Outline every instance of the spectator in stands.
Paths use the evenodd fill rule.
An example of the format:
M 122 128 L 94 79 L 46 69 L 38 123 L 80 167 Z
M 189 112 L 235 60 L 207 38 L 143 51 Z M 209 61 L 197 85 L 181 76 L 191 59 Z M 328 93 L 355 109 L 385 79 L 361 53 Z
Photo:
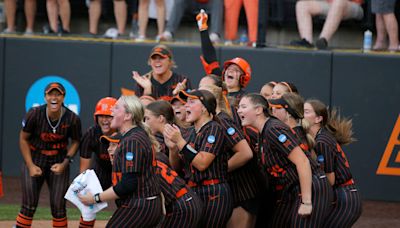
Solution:
M 118 34 L 118 36 L 124 35 L 126 26 L 127 18 L 127 7 L 126 0 L 113 0 L 114 8 L 114 13 L 117 26 Z M 89 33 L 93 35 L 97 35 L 98 33 L 98 25 L 101 14 L 101 0 L 90 0 L 89 13 Z
M 258 0 L 224 0 L 225 14 L 225 40 L 226 40 L 225 44 L 229 45 L 232 44 L 233 40 L 237 39 L 238 24 L 240 12 L 243 5 L 245 10 L 247 19 L 248 31 L 249 45 L 251 45 L 257 41 L 258 17 Z
M 397 0 L 372 0 L 371 3 L 372 12 L 376 14 L 376 22 L 377 38 L 375 44 L 373 48 L 375 50 L 381 50 L 386 49 L 386 38 L 387 34 L 389 38 L 389 42 L 388 51 L 399 51 L 398 27 L 398 23 L 394 13 L 395 5 Z
M 190 7 L 190 9 L 195 9 L 199 11 L 202 9 L 206 9 L 207 12 L 210 12 L 212 18 L 211 22 L 210 31 L 210 39 L 213 43 L 217 43 L 221 41 L 219 32 L 222 30 L 223 10 L 223 4 L 222 0 L 175 0 L 174 5 L 172 9 L 171 15 L 167 23 L 166 28 L 161 37 L 161 41 L 172 41 L 174 34 L 177 29 L 179 25 L 185 10 Z
M 5 12 L 6 13 L 7 27 L 3 32 L 3 33 L 7 34 L 16 32 L 15 24 L 15 20 L 17 7 L 17 0 L 4 0 Z M 32 35 L 34 30 L 34 25 L 36 10 L 36 0 L 25 0 L 24 4 L 24 8 L 26 21 L 26 28 L 24 34 L 25 35 Z
M 337 29 L 341 21 L 347 19 L 355 19 L 359 20 L 363 18 L 363 10 L 361 6 L 363 0 L 299 0 L 296 5 L 296 12 L 297 24 L 301 40 L 292 41 L 290 45 L 301 46 L 310 48 L 314 47 L 313 40 L 313 35 L 312 16 L 322 16 L 326 18 L 323 28 L 318 40 L 316 41 L 315 46 L 319 49 L 327 49 L 329 41 Z
M 50 26 L 50 33 L 59 33 L 66 34 L 70 33 L 70 23 L 71 9 L 69 0 L 46 0 L 46 3 L 48 18 Z M 59 16 L 61 19 L 61 31 L 59 31 L 59 27 L 58 20 Z
M 149 14 L 148 16 L 149 6 L 150 0 L 139 0 L 139 15 L 138 19 L 139 25 L 139 35 L 136 39 L 136 41 L 144 41 L 146 38 L 146 32 L 148 21 Z M 157 14 L 157 18 L 158 34 L 156 38 L 157 41 L 159 41 L 162 34 L 164 30 L 165 22 L 166 15 L 165 0 L 155 0 Z
M 128 9 L 129 7 L 133 7 L 130 9 L 132 9 L 131 31 L 129 34 L 129 37 L 133 39 L 137 37 L 138 37 L 139 28 L 138 21 L 138 0 L 133 0 L 131 6 L 128 5 Z

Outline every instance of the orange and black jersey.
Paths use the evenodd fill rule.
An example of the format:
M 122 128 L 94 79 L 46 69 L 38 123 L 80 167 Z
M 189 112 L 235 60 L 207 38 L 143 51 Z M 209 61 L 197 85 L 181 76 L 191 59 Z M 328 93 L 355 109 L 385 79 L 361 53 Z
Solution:
M 259 172 L 256 163 L 256 159 L 254 158 L 241 167 L 229 173 L 229 183 L 233 194 L 234 202 L 239 202 L 247 200 L 255 197 L 258 191 L 257 177 Z M 216 115 L 220 119 L 220 123 L 224 130 L 224 133 L 227 141 L 225 149 L 227 149 L 227 152 L 230 158 L 234 155 L 232 148 L 238 143 L 243 140 L 246 140 L 243 134 L 242 130 L 238 124 L 234 123 L 232 119 L 229 115 L 224 112 L 221 112 Z
M 316 142 L 315 149 L 317 155 L 323 155 L 324 159 L 324 167 L 325 173 L 330 173 L 335 172 L 335 186 L 341 185 L 352 179 L 352 176 L 347 158 L 341 147 L 334 137 L 329 131 L 322 127 L 315 138 Z
M 156 80 L 152 77 L 151 78 L 152 88 L 152 92 L 151 96 L 155 98 L 156 99 L 162 99 L 167 101 L 171 100 L 173 96 L 172 91 L 176 88 L 177 84 L 181 82 L 185 79 L 187 79 L 186 85 L 186 89 L 192 89 L 192 86 L 190 80 L 186 77 L 173 72 L 173 73 L 170 79 L 163 83 L 162 84 Z M 136 83 L 136 85 L 134 89 L 135 90 L 135 94 L 139 97 L 143 95 L 144 90 L 141 86 Z
M 120 141 L 114 155 L 113 170 L 112 177 L 113 175 L 113 186 L 117 185 L 121 180 L 123 175 L 133 173 L 138 177 L 137 184 L 134 188 L 133 193 L 128 197 L 124 199 L 120 199 L 118 203 L 122 203 L 123 204 L 132 202 L 131 198 L 142 198 L 154 196 L 159 194 L 160 190 L 156 174 L 156 163 L 154 151 L 151 143 L 144 129 L 138 127 L 134 127 L 126 133 Z
M 217 114 L 217 116 L 220 120 L 219 124 L 223 127 L 224 133 L 227 143 L 226 145 L 225 143 L 225 149 L 227 149 L 232 157 L 234 151 L 230 150 L 238 143 L 242 140 L 245 139 L 242 132 L 240 128 L 237 124 L 235 124 L 231 117 L 226 113 L 225 112 L 221 112 Z
M 308 144 L 306 133 L 303 127 L 299 126 L 295 126 L 297 127 L 292 128 L 293 132 L 297 137 L 301 144 L 300 145 L 300 146 L 305 153 L 306 151 L 306 154 L 309 158 L 310 155 L 309 150 L 310 152 L 310 148 Z
M 185 181 L 181 178 L 179 176 L 170 166 L 168 158 L 165 154 L 161 153 L 156 153 L 157 165 L 157 175 L 160 186 L 165 199 L 165 205 L 168 205 L 184 194 L 188 191 L 186 185 Z
M 221 182 L 226 181 L 227 173 L 227 165 L 228 155 L 225 151 L 225 145 L 226 141 L 223 128 L 215 121 L 211 120 L 200 128 L 198 132 L 192 131 L 191 130 L 192 134 L 188 134 L 186 141 L 198 152 L 202 151 L 203 152 L 211 153 L 215 155 L 215 157 L 213 161 L 210 165 L 205 171 L 201 172 L 182 157 L 184 166 L 185 180 L 189 180 L 194 182 L 200 184 L 205 180 L 217 179 Z
M 234 103 L 232 105 L 236 107 L 238 107 L 238 105 L 242 97 L 248 93 L 246 92 L 243 88 L 238 91 L 234 92 L 230 92 L 228 93 L 228 97 L 230 97 L 231 101 L 232 99 Z
M 100 138 L 103 134 L 99 125 L 94 125 L 89 128 L 83 136 L 81 141 L 80 148 L 80 157 L 87 159 L 91 159 L 93 153 L 94 155 L 95 153 L 95 162 L 102 168 L 106 170 L 111 172 L 112 171 L 112 167 L 107 149 L 109 144 L 105 144 L 100 142 Z
M 260 141 L 261 141 L 259 145 L 260 153 L 265 159 L 262 159 L 265 171 L 271 175 L 275 179 L 277 184 L 289 187 L 293 184 L 299 183 L 299 180 L 295 164 L 291 162 L 288 158 L 289 155 L 294 148 L 300 145 L 299 141 L 286 124 L 277 119 L 273 117 L 270 117 L 265 124 L 261 133 L 260 137 Z
M 312 158 L 311 151 L 311 149 L 308 143 L 307 136 L 305 131 L 303 127 L 299 126 L 295 126 L 297 127 L 292 128 L 293 132 L 300 142 L 301 143 L 300 146 L 301 148 L 309 159 L 310 161 L 311 168 L 315 171 L 318 169 L 318 164 L 316 160 Z
M 69 142 L 69 139 L 80 141 L 82 135 L 81 128 L 81 122 L 79 117 L 65 106 L 61 107 L 65 110 L 59 124 L 54 134 L 47 120 L 46 111 L 47 104 L 41 106 L 30 109 L 26 115 L 23 121 L 23 131 L 31 134 L 29 141 L 30 146 L 32 151 L 55 151 L 53 155 L 56 155 L 64 158 L 67 151 L 67 146 Z M 54 126 L 56 126 L 58 121 L 50 123 Z
M 159 152 L 163 153 L 167 156 L 169 156 L 169 149 L 166 145 L 164 139 L 164 137 L 162 133 L 157 133 L 154 135 L 160 146 L 160 150 Z

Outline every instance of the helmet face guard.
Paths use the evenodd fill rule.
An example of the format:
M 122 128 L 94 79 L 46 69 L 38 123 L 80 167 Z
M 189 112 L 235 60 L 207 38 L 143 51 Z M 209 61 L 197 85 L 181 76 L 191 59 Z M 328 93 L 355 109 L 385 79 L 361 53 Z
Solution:
M 111 116 L 112 114 L 112 109 L 114 105 L 115 105 L 117 101 L 115 98 L 110 97 L 106 97 L 101 99 L 100 99 L 96 105 L 94 116 L 95 123 L 97 124 L 97 117 L 98 115 L 102 115 Z
M 238 66 L 238 67 L 245 73 L 241 75 L 239 81 L 240 86 L 243 88 L 247 87 L 247 86 L 251 79 L 251 69 L 250 65 L 247 61 L 242 58 L 236 57 L 236 58 L 229 60 L 227 60 L 224 64 L 224 69 L 222 75 L 222 79 L 224 80 L 225 71 L 229 65 L 234 64 Z

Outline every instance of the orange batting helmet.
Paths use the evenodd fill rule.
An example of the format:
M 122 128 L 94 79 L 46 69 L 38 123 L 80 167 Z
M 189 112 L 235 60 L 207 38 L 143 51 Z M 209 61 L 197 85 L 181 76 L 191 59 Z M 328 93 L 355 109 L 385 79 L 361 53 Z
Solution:
M 232 64 L 236 64 L 244 73 L 244 74 L 240 76 L 239 82 L 240 84 L 243 88 L 247 86 L 251 79 L 251 69 L 250 65 L 245 59 L 238 57 L 225 61 L 224 64 L 224 69 L 222 75 L 224 76 L 226 68 L 230 65 Z
M 94 116 L 95 121 L 97 124 L 97 116 L 100 115 L 104 115 L 111 116 L 112 112 L 112 108 L 115 104 L 117 101 L 115 98 L 111 97 L 107 97 L 100 99 L 96 105 Z

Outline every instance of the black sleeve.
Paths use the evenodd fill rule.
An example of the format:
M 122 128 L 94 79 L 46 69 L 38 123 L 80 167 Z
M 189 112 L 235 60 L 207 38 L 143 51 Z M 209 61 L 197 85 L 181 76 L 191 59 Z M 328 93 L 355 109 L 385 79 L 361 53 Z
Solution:
M 200 32 L 201 40 L 201 45 L 203 57 L 206 63 L 210 64 L 218 61 L 216 54 L 216 51 L 209 37 L 208 29 Z M 221 68 L 217 67 L 213 69 L 211 73 L 216 75 L 221 76 L 222 74 Z
M 137 189 L 138 180 L 137 173 L 123 173 L 122 176 L 121 180 L 118 184 L 113 187 L 114 192 L 121 198 L 130 195 L 134 192 L 134 189 Z

